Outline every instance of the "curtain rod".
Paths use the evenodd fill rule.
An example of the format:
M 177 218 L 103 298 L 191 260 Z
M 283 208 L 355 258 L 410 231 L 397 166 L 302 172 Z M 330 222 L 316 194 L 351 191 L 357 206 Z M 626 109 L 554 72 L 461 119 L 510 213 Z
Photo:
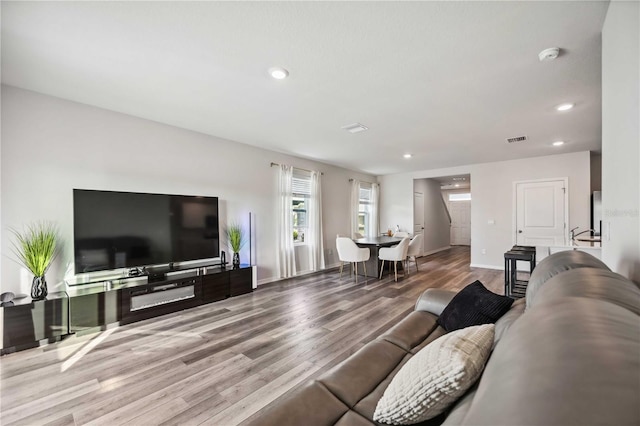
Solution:
M 376 182 L 372 182 L 361 180 L 358 181 L 361 182 L 371 184 L 379 184 Z M 353 182 L 354 180 L 355 179 L 351 178 L 350 177 L 349 182 Z
M 298 167 L 292 166 L 295 170 L 296 169 L 308 172 L 312 172 L 315 170 L 311 170 Z M 280 164 L 279 163 L 271 162 L 270 165 L 270 167 L 276 166 L 280 166 Z M 325 175 L 323 174 L 325 173 L 321 172 L 320 171 L 321 175 Z

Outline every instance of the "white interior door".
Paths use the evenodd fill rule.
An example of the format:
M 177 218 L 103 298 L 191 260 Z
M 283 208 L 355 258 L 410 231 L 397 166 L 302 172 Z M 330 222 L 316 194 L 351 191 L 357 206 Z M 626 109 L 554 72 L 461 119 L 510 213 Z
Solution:
M 521 245 L 545 246 L 558 245 L 564 245 L 566 241 L 566 224 L 568 220 L 568 191 L 566 178 L 556 180 L 525 182 L 519 182 L 515 183 L 516 201 L 516 244 Z
M 414 192 L 414 221 L 413 232 L 414 236 L 418 234 L 422 234 L 424 231 L 424 197 L 423 193 L 419 192 Z M 423 240 L 423 246 L 420 252 L 424 252 L 424 237 Z
M 449 202 L 449 208 L 451 219 L 451 245 L 470 245 L 470 235 L 471 221 L 470 217 L 471 201 L 453 201 Z

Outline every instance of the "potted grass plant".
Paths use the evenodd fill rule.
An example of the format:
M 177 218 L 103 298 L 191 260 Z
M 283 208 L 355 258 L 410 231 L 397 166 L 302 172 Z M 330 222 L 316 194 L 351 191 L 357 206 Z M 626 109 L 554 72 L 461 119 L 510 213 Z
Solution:
M 59 233 L 56 225 L 49 222 L 36 222 L 25 227 L 23 231 L 19 231 L 15 229 L 10 229 L 14 235 L 13 250 L 19 261 L 25 267 L 34 275 L 31 288 L 31 297 L 35 300 L 46 298 L 48 292 L 45 274 L 51 265 L 58 253 L 58 249 Z
M 233 252 L 233 268 L 239 268 L 240 264 L 240 258 L 239 253 L 243 246 L 245 245 L 246 241 L 244 230 L 240 224 L 233 222 L 226 227 L 225 231 L 230 247 Z

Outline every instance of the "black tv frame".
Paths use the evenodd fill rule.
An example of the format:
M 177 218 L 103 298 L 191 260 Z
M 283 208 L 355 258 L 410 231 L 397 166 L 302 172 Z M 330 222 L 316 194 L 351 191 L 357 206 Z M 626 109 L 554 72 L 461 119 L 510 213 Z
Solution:
M 100 273 L 122 269 L 128 269 L 128 276 L 140 276 L 145 275 L 158 280 L 168 272 L 179 269 L 175 267 L 175 263 L 199 261 L 220 258 L 219 197 L 118 191 L 83 189 L 73 189 L 74 231 L 73 235 L 75 268 L 75 274 Z M 109 214 L 94 208 L 94 213 L 100 211 L 94 218 L 86 217 L 87 211 L 82 212 L 79 203 L 86 203 L 88 198 L 92 196 L 98 200 L 102 199 L 104 204 L 109 199 L 123 201 L 129 199 L 130 203 L 144 203 L 145 199 L 159 201 L 167 205 L 167 211 L 158 213 L 168 215 L 167 224 L 161 216 L 162 223 L 169 235 L 168 244 L 166 240 L 162 250 L 167 251 L 160 257 L 149 256 L 147 261 L 131 261 L 127 255 L 116 260 L 117 248 L 112 240 L 128 240 L 131 246 L 150 235 L 127 236 L 125 231 L 122 236 L 116 236 L 117 231 L 103 237 L 97 236 L 88 238 L 78 234 L 78 228 L 84 226 L 86 236 L 87 222 L 92 223 L 92 218 L 99 222 L 101 217 Z M 103 251 L 102 258 L 108 260 L 102 265 L 89 265 L 89 271 L 86 264 L 78 261 L 83 258 L 79 246 L 88 244 L 87 240 L 93 239 L 99 250 Z M 215 213 L 206 215 L 202 212 L 202 218 L 196 217 L 205 221 L 201 226 L 193 223 L 187 215 L 187 205 L 196 206 L 202 204 L 209 214 L 213 208 Z M 136 215 L 132 211 L 127 212 L 126 205 L 118 210 L 112 206 L 106 209 L 109 213 L 119 215 L 120 225 L 126 222 L 128 214 L 130 219 Z M 213 247 L 210 253 L 202 252 L 203 241 L 212 240 Z M 189 238 L 193 239 L 198 244 L 190 244 Z M 83 201 L 78 201 L 78 197 L 84 196 Z M 94 226 L 105 226 L 104 222 Z M 190 252 L 195 246 L 195 252 Z M 137 247 L 139 254 L 141 248 Z M 115 220 L 112 224 L 118 224 Z M 84 225 L 78 224 L 84 221 Z

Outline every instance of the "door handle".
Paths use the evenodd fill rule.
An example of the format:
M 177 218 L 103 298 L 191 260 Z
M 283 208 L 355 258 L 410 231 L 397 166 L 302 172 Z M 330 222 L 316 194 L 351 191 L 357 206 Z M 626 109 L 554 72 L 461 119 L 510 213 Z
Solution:
M 522 230 L 518 230 L 518 233 L 523 233 L 523 231 Z

